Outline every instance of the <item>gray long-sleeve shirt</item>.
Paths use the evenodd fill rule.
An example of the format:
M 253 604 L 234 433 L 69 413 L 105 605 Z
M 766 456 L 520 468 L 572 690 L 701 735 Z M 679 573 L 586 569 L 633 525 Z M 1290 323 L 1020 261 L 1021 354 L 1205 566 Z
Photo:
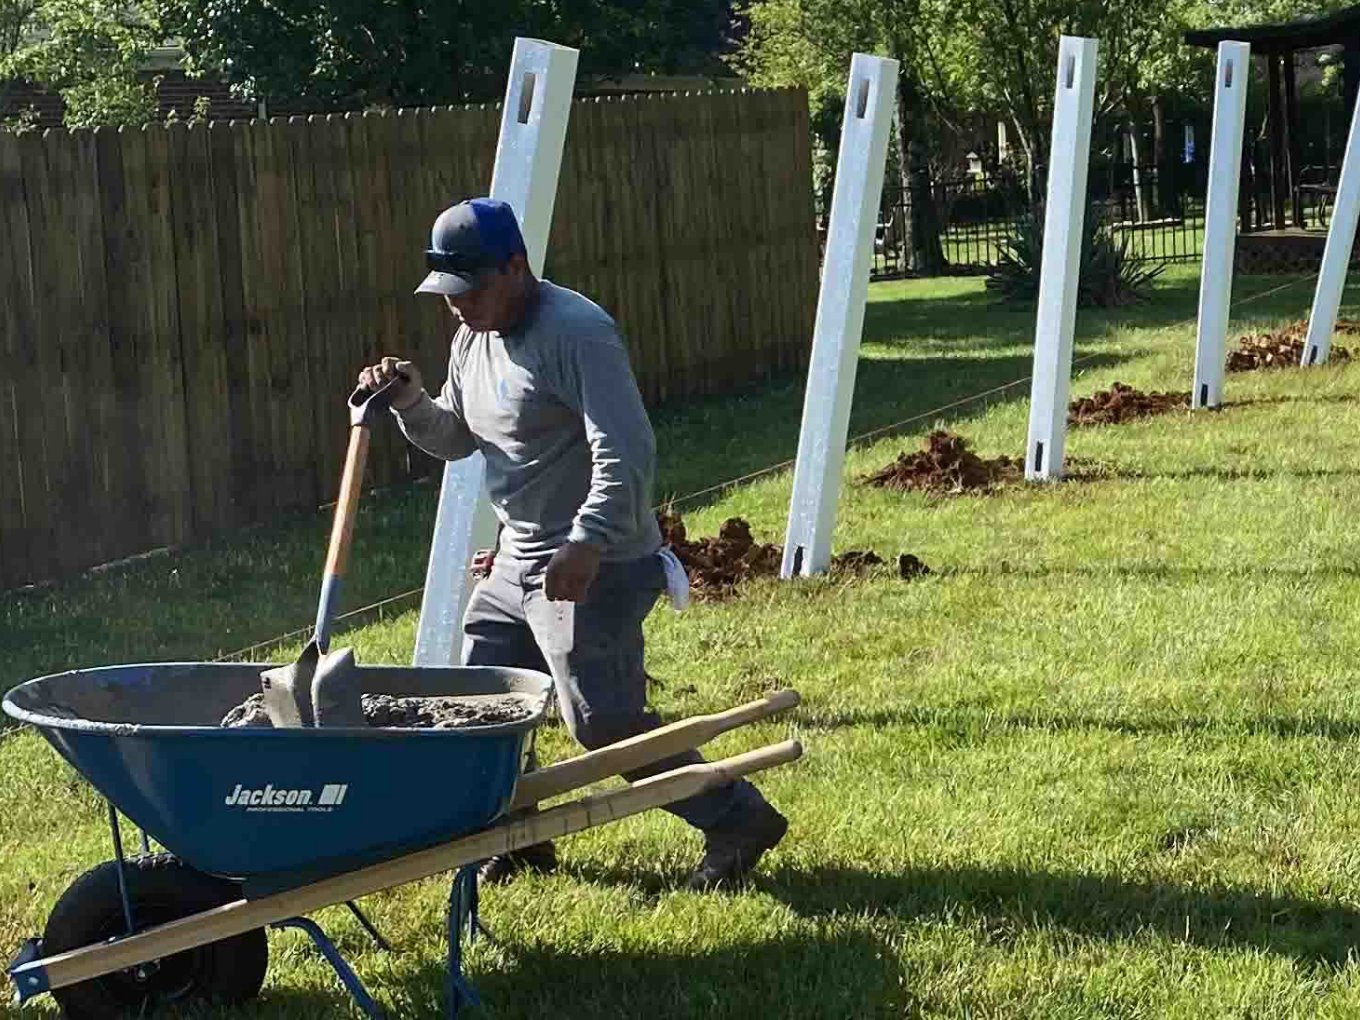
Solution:
M 605 561 L 621 561 L 653 554 L 662 543 L 650 502 L 656 456 L 654 436 L 615 322 L 604 310 L 580 294 L 544 280 L 539 283 L 537 299 L 521 323 L 505 334 L 475 331 L 462 324 L 453 338 L 447 379 L 437 399 L 425 395 L 397 416 L 403 433 L 416 446 L 438 459 L 457 460 L 480 450 L 486 458 L 487 490 L 502 529 L 499 555 L 528 562 L 544 562 L 565 541 L 587 541 L 600 546 Z

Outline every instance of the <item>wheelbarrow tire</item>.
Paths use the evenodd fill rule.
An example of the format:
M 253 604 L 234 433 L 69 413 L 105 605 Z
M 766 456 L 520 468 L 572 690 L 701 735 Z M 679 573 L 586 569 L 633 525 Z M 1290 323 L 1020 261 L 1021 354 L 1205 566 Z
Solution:
M 160 1006 L 184 1007 L 208 1001 L 235 1005 L 258 995 L 267 969 L 268 948 L 264 929 L 259 929 L 170 956 L 141 971 L 122 971 L 53 991 L 68 1020 L 150 1015 Z M 226 904 L 241 897 L 237 884 L 199 872 L 167 853 L 128 858 L 125 864 L 129 897 L 138 930 Z M 126 933 L 116 862 L 108 861 L 85 873 L 66 890 L 50 914 L 43 938 L 43 952 L 49 955 L 101 942 Z

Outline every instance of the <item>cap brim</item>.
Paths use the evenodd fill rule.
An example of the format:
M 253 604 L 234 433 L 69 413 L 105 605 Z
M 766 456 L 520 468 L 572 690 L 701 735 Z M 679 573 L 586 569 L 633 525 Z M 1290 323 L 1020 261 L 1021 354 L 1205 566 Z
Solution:
M 416 290 L 416 294 L 434 294 L 456 296 L 466 293 L 476 287 L 474 279 L 455 274 L 431 271 Z

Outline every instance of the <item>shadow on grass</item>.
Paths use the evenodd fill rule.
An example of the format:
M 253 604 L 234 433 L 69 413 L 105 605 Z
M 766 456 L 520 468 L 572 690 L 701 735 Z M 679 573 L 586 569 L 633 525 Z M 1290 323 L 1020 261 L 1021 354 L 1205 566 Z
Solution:
M 1027 712 L 999 712 L 984 706 L 955 706 L 951 707 L 907 706 L 896 708 L 822 710 L 806 703 L 796 710 L 796 722 L 809 729 L 880 728 L 895 726 L 933 730 L 951 735 L 961 743 L 1026 730 L 1046 732 L 1106 732 L 1134 736 L 1184 736 L 1209 733 L 1227 739 L 1251 736 L 1313 739 L 1317 738 L 1345 742 L 1360 738 L 1360 720 L 1326 717 L 1261 716 L 1218 719 L 1185 717 L 1165 718 L 1137 718 Z
M 1227 481 L 1255 481 L 1281 478 L 1302 479 L 1347 478 L 1360 476 L 1360 468 L 1295 468 L 1271 466 L 1244 468 L 1202 466 L 1175 470 L 1145 471 L 1139 469 L 1097 466 L 1081 466 L 1066 476 L 1065 481 L 1086 482 L 1112 480 L 1170 480 L 1213 479 Z
M 1243 400 L 1235 400 L 1225 401 L 1220 408 L 1224 410 L 1264 406 L 1298 404 L 1347 404 L 1360 402 L 1360 394 L 1340 393 L 1314 394 L 1306 393 L 1254 397 Z M 1241 378 L 1241 373 L 1230 378 Z
M 1360 945 L 1360 911 L 1340 903 L 1271 894 L 1254 889 L 1228 886 L 1193 887 L 1081 873 L 1063 873 L 1014 868 L 920 867 L 892 874 L 849 868 L 824 867 L 806 871 L 785 869 L 757 874 L 756 885 L 805 917 L 869 915 L 907 922 L 961 923 L 973 917 L 1010 939 L 1018 930 L 1060 928 L 1090 939 L 1125 940 L 1152 933 L 1170 940 L 1211 949 L 1253 949 L 1293 958 L 1304 965 L 1342 966 Z M 667 890 L 653 874 L 641 875 L 625 869 L 581 869 L 583 880 L 630 886 L 651 896 Z M 1167 833 L 1163 852 L 1175 853 L 1193 833 Z
M 843 929 L 810 935 L 771 934 L 770 939 L 684 953 L 650 951 L 646 946 L 628 951 L 582 944 L 527 946 L 503 939 L 498 946 L 506 959 L 471 977 L 487 1008 L 473 1015 L 581 1018 L 591 1020 L 608 1017 L 668 1018 L 841 1017 L 903 1016 L 913 1004 L 903 988 L 892 947 L 863 933 Z M 440 1017 L 445 972 L 432 962 L 404 980 L 403 996 L 429 1007 L 399 1012 L 403 1016 Z M 721 930 L 715 916 L 713 930 Z
M 984 922 L 988 930 L 1012 934 L 1017 930 L 1057 927 L 1088 938 L 1124 940 L 1151 933 L 1168 940 L 1213 949 L 1252 949 L 1292 958 L 1305 965 L 1342 966 L 1360 943 L 1360 912 L 1342 904 L 1266 893 L 1255 889 L 1227 886 L 1193 887 L 1099 875 L 1018 869 L 920 868 L 893 875 L 845 868 L 821 868 L 810 872 L 780 871 L 761 880 L 762 887 L 802 915 L 815 917 L 861 912 L 912 920 L 931 920 L 956 923 L 970 914 Z

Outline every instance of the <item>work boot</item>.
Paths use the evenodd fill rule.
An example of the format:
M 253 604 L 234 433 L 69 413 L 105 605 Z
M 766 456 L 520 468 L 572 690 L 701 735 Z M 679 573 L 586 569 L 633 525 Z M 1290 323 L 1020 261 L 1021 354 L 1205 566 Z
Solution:
M 482 883 L 490 885 L 499 885 L 507 883 L 520 873 L 527 870 L 545 874 L 555 872 L 558 863 L 553 842 L 546 841 L 514 851 L 493 856 L 483 862 L 479 870 L 479 878 Z
M 745 813 L 734 828 L 716 828 L 705 833 L 705 855 L 689 877 L 688 887 L 691 891 L 704 892 L 723 887 L 730 888 L 739 885 L 754 868 L 762 855 L 780 842 L 789 828 L 787 819 L 766 802 Z

